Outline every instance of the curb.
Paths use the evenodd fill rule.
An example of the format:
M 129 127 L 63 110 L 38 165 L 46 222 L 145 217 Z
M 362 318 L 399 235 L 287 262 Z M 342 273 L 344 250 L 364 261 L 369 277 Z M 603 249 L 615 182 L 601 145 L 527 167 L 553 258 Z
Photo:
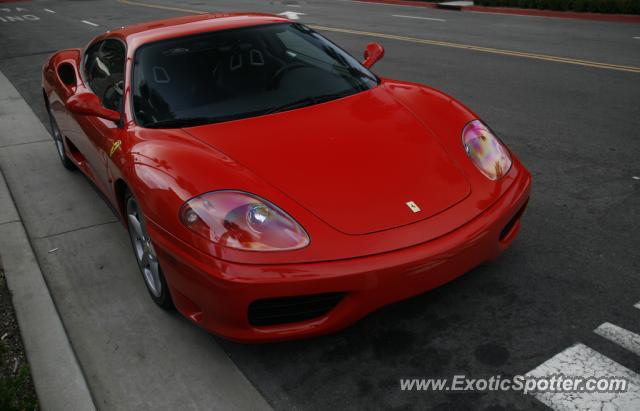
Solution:
M 63 410 L 67 409 L 92 411 L 96 409 L 88 386 L 49 291 L 19 214 L 1 170 L 0 171 L 0 256 L 9 289 L 12 295 L 12 300 L 40 406 L 44 410 Z M 14 100 L 21 97 L 0 72 L 0 82 L 5 84 L 1 87 L 3 92 L 0 100 Z
M 362 3 L 374 3 L 417 7 L 434 8 L 481 13 L 508 14 L 539 17 L 548 17 L 610 22 L 631 23 L 640 23 L 640 15 L 612 14 L 585 12 L 560 11 L 533 9 L 528 9 L 505 7 L 473 6 L 459 6 L 451 7 L 443 6 L 438 3 L 418 0 L 356 0 Z
M 478 12 L 522 15 L 526 16 L 549 17 L 598 21 L 628 23 L 640 23 L 640 15 L 612 14 L 585 12 L 559 11 L 548 10 L 528 9 L 501 7 L 468 6 L 462 8 L 462 11 L 469 11 Z

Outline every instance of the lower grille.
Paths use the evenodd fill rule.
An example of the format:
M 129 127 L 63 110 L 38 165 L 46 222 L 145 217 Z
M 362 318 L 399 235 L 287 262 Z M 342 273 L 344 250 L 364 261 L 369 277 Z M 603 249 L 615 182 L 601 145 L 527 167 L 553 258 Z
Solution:
M 256 326 L 265 326 L 297 322 L 304 321 L 319 317 L 331 311 L 341 300 L 344 296 L 344 293 L 324 293 L 319 294 L 300 296 L 265 299 L 257 300 L 250 304 L 248 312 L 248 318 L 251 325 Z

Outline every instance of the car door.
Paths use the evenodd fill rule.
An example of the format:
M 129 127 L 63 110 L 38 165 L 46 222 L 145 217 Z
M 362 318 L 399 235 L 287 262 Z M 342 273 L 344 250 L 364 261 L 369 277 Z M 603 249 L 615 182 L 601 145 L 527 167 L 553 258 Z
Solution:
M 122 112 L 123 102 L 123 89 L 126 51 L 123 43 L 116 39 L 107 39 L 96 43 L 89 47 L 84 55 L 82 67 L 85 84 L 89 91 L 97 95 L 102 105 L 111 110 Z M 110 180 L 109 173 L 110 157 L 115 154 L 125 134 L 122 127 L 112 121 L 94 116 L 74 115 L 75 121 L 84 137 L 76 143 L 86 162 L 85 171 L 98 187 L 105 193 L 110 193 Z

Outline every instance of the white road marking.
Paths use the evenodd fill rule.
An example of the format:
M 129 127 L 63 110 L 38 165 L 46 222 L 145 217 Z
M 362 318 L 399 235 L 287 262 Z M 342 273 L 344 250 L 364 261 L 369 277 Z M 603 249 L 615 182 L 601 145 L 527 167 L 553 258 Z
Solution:
M 640 176 L 633 176 L 631 177 L 635 180 L 640 180 Z
M 289 11 L 286 11 L 278 14 L 279 16 L 283 16 L 290 20 L 298 20 L 299 18 L 299 16 L 306 15 L 305 13 Z
M 7 16 L 3 17 L 0 17 L 0 21 L 5 22 L 25 21 L 21 18 L 23 17 L 18 16 Z
M 628 390 L 623 393 L 560 392 L 547 392 L 534 394 L 538 400 L 555 410 L 599 410 L 603 409 L 620 410 L 638 410 L 640 406 L 640 375 L 603 355 L 582 344 L 576 344 L 553 357 L 531 371 L 526 375 L 538 377 L 560 374 L 566 377 L 595 378 L 625 378 L 628 382 Z
M 595 333 L 611 341 L 640 356 L 640 335 L 634 333 L 616 325 L 606 322 L 598 326 L 594 331 Z
M 38 16 L 30 14 L 23 14 L 25 15 L 17 16 L 19 15 L 13 16 L 4 16 L 0 17 L 0 21 L 4 23 L 20 22 L 31 21 L 36 21 L 41 19 Z
M 632 38 L 636 39 L 640 40 L 640 36 L 637 36 Z
M 638 303 L 634 305 L 634 307 L 640 309 L 640 302 L 638 302 Z
M 44 11 L 51 13 L 55 13 L 56 12 L 50 9 L 44 9 Z
M 92 22 L 85 20 L 80 21 L 88 25 L 96 27 L 99 26 L 99 25 Z
M 426 20 L 435 21 L 446 22 L 446 20 L 444 19 L 434 18 L 422 17 L 418 16 L 400 15 L 391 15 L 394 17 L 404 18 L 415 19 Z

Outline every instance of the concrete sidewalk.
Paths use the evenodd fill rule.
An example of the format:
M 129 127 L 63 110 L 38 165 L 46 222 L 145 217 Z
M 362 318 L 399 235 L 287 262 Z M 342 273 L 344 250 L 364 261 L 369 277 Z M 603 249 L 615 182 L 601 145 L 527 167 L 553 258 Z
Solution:
M 85 380 L 50 294 L 3 175 L 0 169 L 0 264 L 6 275 L 7 284 L 12 294 L 12 299 L 39 401 L 43 410 L 60 410 L 64 409 L 91 410 L 95 407 Z M 0 129 L 4 130 L 0 136 L 2 143 L 15 141 L 16 136 L 21 137 L 19 130 L 29 133 L 31 129 L 15 128 L 15 123 L 30 119 L 24 116 L 31 110 L 7 80 L 0 73 Z
M 11 195 L 0 187 L 0 249 L 32 370 L 38 395 L 44 409 L 91 409 L 95 405 L 99 409 L 181 409 L 262 410 L 271 408 L 219 346 L 215 338 L 199 329 L 176 313 L 167 313 L 156 307 L 149 298 L 131 251 L 127 234 L 109 208 L 81 174 L 66 171 L 60 164 L 48 132 L 5 76 L 0 73 L 0 167 L 4 173 Z M 12 198 L 19 213 L 13 207 Z

